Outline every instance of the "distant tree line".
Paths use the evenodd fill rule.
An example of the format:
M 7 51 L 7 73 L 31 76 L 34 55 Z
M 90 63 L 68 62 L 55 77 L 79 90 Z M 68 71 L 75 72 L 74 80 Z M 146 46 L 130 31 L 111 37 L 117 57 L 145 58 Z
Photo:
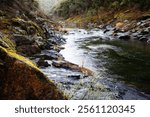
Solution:
M 74 15 L 76 15 L 84 13 L 89 11 L 89 10 L 94 12 L 100 9 L 101 8 L 103 8 L 118 10 L 121 8 L 128 7 L 137 7 L 141 9 L 141 10 L 145 9 L 149 9 L 150 7 L 150 0 L 66 0 L 66 1 L 61 3 L 60 7 L 56 10 L 56 12 L 59 16 L 68 17 Z

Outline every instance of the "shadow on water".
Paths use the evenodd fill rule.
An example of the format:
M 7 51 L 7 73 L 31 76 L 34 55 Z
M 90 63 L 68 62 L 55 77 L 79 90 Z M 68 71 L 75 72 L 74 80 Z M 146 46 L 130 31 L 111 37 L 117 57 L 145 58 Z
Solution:
M 120 47 L 124 50 L 118 53 L 117 53 L 114 51 L 110 51 L 109 56 L 109 57 L 113 59 L 112 64 L 113 65 L 107 67 L 114 73 L 123 76 L 122 79 L 123 80 L 127 83 L 135 86 L 144 92 L 150 94 L 150 58 L 150 49 L 149 45 L 137 43 L 137 42 L 124 42 L 117 43 L 111 42 L 117 45 L 116 46 Z
M 117 49 L 109 48 L 106 50 L 102 52 L 101 51 L 102 48 L 98 48 L 97 54 L 96 58 L 99 60 L 101 59 L 105 59 L 106 63 L 103 67 L 105 66 L 107 68 L 106 72 L 109 74 L 121 76 L 119 77 L 115 77 L 118 81 L 122 81 L 127 85 L 134 88 L 145 95 L 150 95 L 148 94 L 150 94 L 150 58 L 150 45 L 148 44 L 143 43 L 131 40 L 132 41 L 126 41 L 112 40 L 114 41 L 103 40 L 97 39 L 99 40 L 91 41 L 93 40 L 86 42 L 86 44 L 84 45 L 89 46 L 94 46 L 92 47 L 99 45 L 110 45 L 113 47 L 119 48 Z M 102 61 L 100 61 L 96 63 L 98 64 Z M 150 97 L 148 96 L 147 99 L 150 99 Z

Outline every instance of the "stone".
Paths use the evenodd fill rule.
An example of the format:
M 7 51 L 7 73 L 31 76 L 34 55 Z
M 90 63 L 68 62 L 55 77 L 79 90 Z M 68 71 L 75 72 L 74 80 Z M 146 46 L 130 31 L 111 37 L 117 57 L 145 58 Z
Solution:
M 150 33 L 148 30 L 149 29 L 144 29 L 146 30 L 142 30 L 141 33 L 140 31 L 141 35 L 145 35 Z
M 57 45 L 61 45 L 66 43 L 66 40 L 64 38 L 56 36 L 52 37 L 48 40 L 49 43 Z
M 16 46 L 26 45 L 30 45 L 34 43 L 35 41 L 30 39 L 28 36 L 23 35 L 19 35 L 15 34 L 14 36 L 13 34 L 13 40 L 16 44 Z
M 122 22 L 118 22 L 118 24 L 117 22 L 115 28 L 117 29 L 121 29 L 126 25 Z
M 77 80 L 81 79 L 81 75 L 68 75 L 68 78 L 71 78 Z
M 51 80 L 49 80 L 31 61 L 24 57 L 19 55 L 12 51 L 6 49 L 0 46 L 0 51 L 2 66 L 4 67 L 0 67 L 0 99 L 11 100 L 47 100 L 54 99 L 52 100 L 61 99 L 68 99 L 63 94 L 55 85 Z
M 42 58 L 45 60 L 63 60 L 64 58 L 61 54 L 54 50 L 45 50 L 40 53 L 42 54 L 33 55 L 35 56 L 33 57 Z
M 38 45 L 34 44 L 32 45 L 27 45 L 17 46 L 16 49 L 18 52 L 19 53 L 22 55 L 29 56 L 33 56 L 35 54 L 40 52 L 41 50 Z
M 128 35 L 123 35 L 118 37 L 120 38 L 118 39 L 123 40 L 130 40 L 131 37 Z
M 144 36 L 145 37 L 141 37 L 139 40 L 143 42 L 147 42 L 148 40 L 148 38 Z
M 136 20 L 146 20 L 150 18 L 150 15 L 145 15 L 140 17 Z
M 40 67 L 47 67 L 51 66 L 49 63 L 42 58 L 37 62 L 37 65 Z
M 91 70 L 84 67 L 80 67 L 80 66 L 73 63 L 69 62 L 65 60 L 61 60 L 63 61 L 52 61 L 52 65 L 55 67 L 59 68 L 63 68 L 73 70 L 78 71 L 82 73 L 86 76 L 93 76 L 94 72 L 93 74 L 93 70 L 92 72 Z
M 111 30 L 106 29 L 103 31 L 105 33 Z

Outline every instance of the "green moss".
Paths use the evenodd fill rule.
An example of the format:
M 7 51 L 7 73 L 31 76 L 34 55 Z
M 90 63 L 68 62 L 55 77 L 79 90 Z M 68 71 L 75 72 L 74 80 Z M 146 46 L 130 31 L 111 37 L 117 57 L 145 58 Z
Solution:
M 2 18 L 1 20 L 3 24 L 10 24 L 10 20 L 6 18 Z
M 23 62 L 24 63 L 25 63 L 33 68 L 34 68 L 39 71 L 41 71 L 32 61 L 18 54 L 12 50 L 7 49 L 1 46 L 0 47 L 1 51 L 2 50 L 10 56 L 14 58 Z
M 26 23 L 32 26 L 32 27 L 36 29 L 41 36 L 45 35 L 44 34 L 43 29 L 42 28 L 38 26 L 39 25 L 34 22 L 30 21 L 29 21 Z
M 8 49 L 15 51 L 16 46 L 15 43 L 14 43 L 6 36 L 4 36 L 4 37 L 0 39 L 0 45 L 6 48 L 10 48 Z
M 25 20 L 18 17 L 14 18 L 12 18 L 12 22 L 17 24 L 15 25 L 21 27 L 27 31 L 28 31 L 28 27 L 31 27 L 37 31 L 37 35 L 41 35 L 43 37 L 44 36 L 44 32 L 42 28 L 36 23 L 32 21 L 25 21 Z

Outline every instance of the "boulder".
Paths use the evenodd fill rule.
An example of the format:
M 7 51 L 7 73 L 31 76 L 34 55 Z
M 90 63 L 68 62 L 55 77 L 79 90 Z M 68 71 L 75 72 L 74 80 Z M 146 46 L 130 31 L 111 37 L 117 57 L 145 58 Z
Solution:
M 56 45 L 61 45 L 66 43 L 66 40 L 63 38 L 58 36 L 54 36 L 52 37 L 47 41 L 50 43 Z
M 140 17 L 136 20 L 146 20 L 150 18 L 150 15 L 145 15 Z
M 124 22 L 120 22 L 116 23 L 116 24 L 115 28 L 118 29 L 123 29 L 124 25 L 125 26 Z
M 142 35 L 146 35 L 150 33 L 148 29 L 144 29 L 139 33 Z
M 118 37 L 120 38 L 118 39 L 123 40 L 130 40 L 130 36 L 128 35 L 123 35 Z
M 34 43 L 34 40 L 30 40 L 32 39 L 28 36 L 15 34 L 14 36 L 13 34 L 13 40 L 16 44 L 16 46 L 26 45 L 30 45 Z
M 144 36 L 139 39 L 139 40 L 143 42 L 147 42 L 149 39 L 146 37 Z
M 45 50 L 41 52 L 41 54 L 34 55 L 34 57 L 39 58 L 43 58 L 45 60 L 63 60 L 64 58 L 61 54 L 54 50 Z
M 68 75 L 68 78 L 71 78 L 75 80 L 78 80 L 82 78 L 82 76 L 77 74 L 78 75 Z
M 79 70 L 79 66 L 77 65 L 64 60 L 62 61 L 54 61 L 56 60 L 52 61 L 52 65 L 58 68 L 62 68 L 75 70 Z
M 84 67 L 80 67 L 80 66 L 73 63 L 69 62 L 65 60 L 61 60 L 63 61 L 52 61 L 52 65 L 55 67 L 59 68 L 63 68 L 73 70 L 78 71 L 84 74 L 85 76 L 83 77 L 89 76 L 93 76 L 93 71 L 91 71 L 91 70 Z
M 60 99 L 67 99 L 66 96 L 64 96 L 62 92 L 58 90 L 58 89 L 53 82 L 46 77 L 32 62 L 26 58 L 17 54 L 13 51 L 8 49 L 6 49 L 0 46 L 0 90 L 0 99 L 11 100 L 22 100 L 26 99 L 35 100 L 46 100 L 55 99 L 53 100 Z
M 37 65 L 40 67 L 47 67 L 51 66 L 49 63 L 42 58 L 37 62 Z
M 27 45 L 17 46 L 16 48 L 17 52 L 21 54 L 22 55 L 28 56 L 32 56 L 32 55 L 37 53 L 41 51 L 41 50 L 37 44 L 32 44 L 34 45 Z

